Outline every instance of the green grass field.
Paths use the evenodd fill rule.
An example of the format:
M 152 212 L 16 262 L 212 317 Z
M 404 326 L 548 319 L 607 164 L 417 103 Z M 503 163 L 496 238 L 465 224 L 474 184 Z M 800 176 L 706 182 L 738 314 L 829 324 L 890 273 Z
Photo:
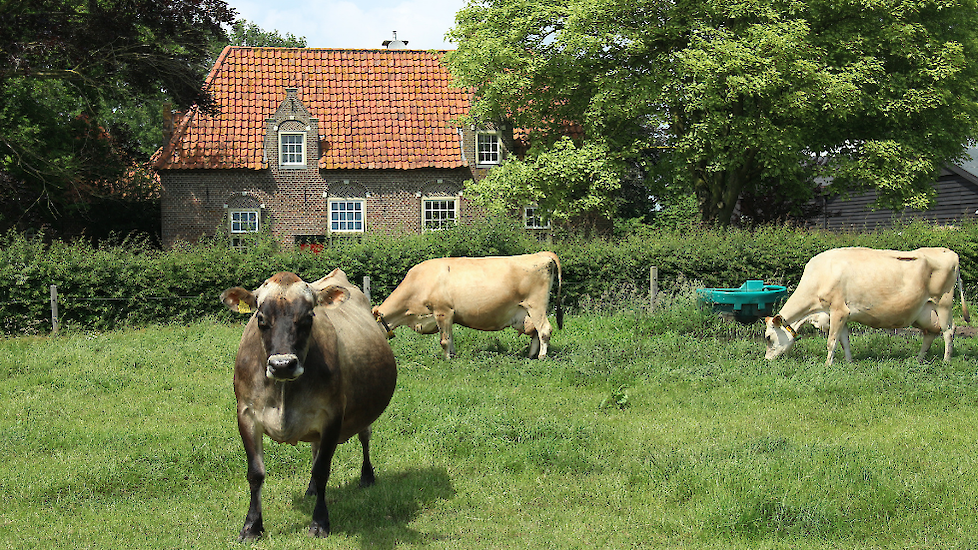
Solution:
M 593 313 L 569 315 L 564 329 L 555 333 L 548 361 L 523 359 L 529 340 L 510 331 L 490 333 L 456 329 L 457 359 L 442 360 L 437 338 L 400 331 L 393 341 L 400 379 L 392 404 L 375 425 L 372 452 L 379 483 L 370 489 L 358 489 L 360 443 L 349 441 L 337 452 L 327 494 L 334 533 L 326 540 L 306 536 L 313 500 L 304 496 L 310 468 L 309 445 L 266 444 L 267 481 L 263 490 L 266 534 L 255 548 L 752 548 L 978 548 L 978 427 L 978 338 L 958 338 L 952 363 L 941 362 L 939 339 L 925 364 L 916 363 L 917 333 L 858 332 L 852 337 L 856 361 L 824 367 L 824 337 L 810 331 L 788 355 L 774 362 L 764 361 L 760 326 L 728 325 L 689 307 L 680 296 L 652 315 L 637 309 L 590 306 Z M 231 366 L 242 326 L 203 321 L 194 325 L 0 340 L 0 548 L 50 549 L 235 548 L 248 503 L 244 456 L 235 425 Z

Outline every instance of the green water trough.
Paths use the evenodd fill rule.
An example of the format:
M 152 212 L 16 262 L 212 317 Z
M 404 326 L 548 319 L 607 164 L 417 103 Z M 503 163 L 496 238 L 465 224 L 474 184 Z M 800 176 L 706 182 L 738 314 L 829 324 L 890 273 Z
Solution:
M 764 317 L 773 315 L 775 307 L 780 304 L 787 291 L 786 287 L 779 285 L 772 285 L 766 284 L 761 280 L 748 280 L 740 288 L 702 288 L 696 290 L 700 303 L 721 314 L 732 315 L 735 320 L 744 324 L 750 324 Z

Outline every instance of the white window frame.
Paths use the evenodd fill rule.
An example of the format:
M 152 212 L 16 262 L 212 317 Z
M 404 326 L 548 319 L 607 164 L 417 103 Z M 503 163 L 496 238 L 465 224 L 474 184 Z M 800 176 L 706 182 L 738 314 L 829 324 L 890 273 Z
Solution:
M 255 233 L 259 231 L 261 226 L 261 214 L 260 209 L 230 209 L 228 212 L 229 230 L 231 234 L 240 234 Z M 253 215 L 253 221 L 249 215 L 247 219 L 242 220 L 239 216 L 243 214 Z M 239 219 L 234 219 L 237 215 Z
M 421 213 L 421 221 L 422 231 L 435 231 L 457 225 L 459 216 L 459 201 L 457 196 L 428 196 L 422 198 Z M 438 213 L 444 213 L 449 215 L 443 217 L 437 217 L 433 215 Z M 434 204 L 437 203 L 450 203 L 450 207 L 448 204 Z
M 331 198 L 328 200 L 329 224 L 329 229 L 330 233 L 361 233 L 365 232 L 366 222 L 366 200 L 361 198 Z M 351 220 L 342 220 L 334 218 L 334 213 L 340 214 L 342 212 L 354 212 L 359 214 L 359 219 Z M 342 205 L 346 206 L 352 204 L 357 205 L 360 209 L 348 210 L 338 210 L 334 211 L 334 205 Z M 334 228 L 334 223 L 339 225 L 352 223 L 359 226 L 355 228 L 343 227 Z
M 257 233 L 261 227 L 261 213 L 260 209 L 248 208 L 242 209 L 229 209 L 227 213 L 228 217 L 228 228 L 231 236 L 230 243 L 232 248 L 241 252 L 247 252 L 247 240 L 242 237 L 246 235 Z M 247 215 L 246 219 L 241 219 L 241 215 Z
M 544 223 L 541 223 L 543 218 L 536 213 L 540 209 L 535 205 L 528 205 L 523 207 L 523 220 L 525 229 L 550 229 L 551 227 L 549 220 Z
M 279 165 L 287 167 L 304 167 L 306 164 L 306 132 L 281 132 L 278 134 L 279 144 Z M 299 138 L 297 142 L 290 141 L 286 144 L 286 138 L 297 137 Z M 298 146 L 298 151 L 292 149 Z
M 494 131 L 478 131 L 476 135 L 476 152 L 477 164 L 482 165 L 498 165 L 501 160 L 501 156 L 500 139 L 498 133 Z

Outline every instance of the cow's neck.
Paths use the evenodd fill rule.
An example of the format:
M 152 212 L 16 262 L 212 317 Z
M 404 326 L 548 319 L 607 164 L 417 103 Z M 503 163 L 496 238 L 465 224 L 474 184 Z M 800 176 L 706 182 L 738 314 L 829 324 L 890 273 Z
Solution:
M 784 324 L 789 326 L 795 332 L 802 326 L 809 317 L 818 312 L 811 307 L 811 304 L 802 304 L 797 301 L 793 301 L 794 295 L 791 296 L 779 312 Z

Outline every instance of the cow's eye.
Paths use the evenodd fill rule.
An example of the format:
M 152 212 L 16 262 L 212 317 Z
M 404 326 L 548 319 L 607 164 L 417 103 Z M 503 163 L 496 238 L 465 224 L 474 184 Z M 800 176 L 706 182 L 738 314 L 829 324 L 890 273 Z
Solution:
M 256 316 L 257 322 L 260 329 L 264 330 L 269 328 L 269 324 L 267 320 L 265 315 L 259 312 Z
M 311 312 L 307 314 L 300 317 L 297 323 L 301 328 L 306 329 L 310 328 L 313 323 L 314 313 Z

